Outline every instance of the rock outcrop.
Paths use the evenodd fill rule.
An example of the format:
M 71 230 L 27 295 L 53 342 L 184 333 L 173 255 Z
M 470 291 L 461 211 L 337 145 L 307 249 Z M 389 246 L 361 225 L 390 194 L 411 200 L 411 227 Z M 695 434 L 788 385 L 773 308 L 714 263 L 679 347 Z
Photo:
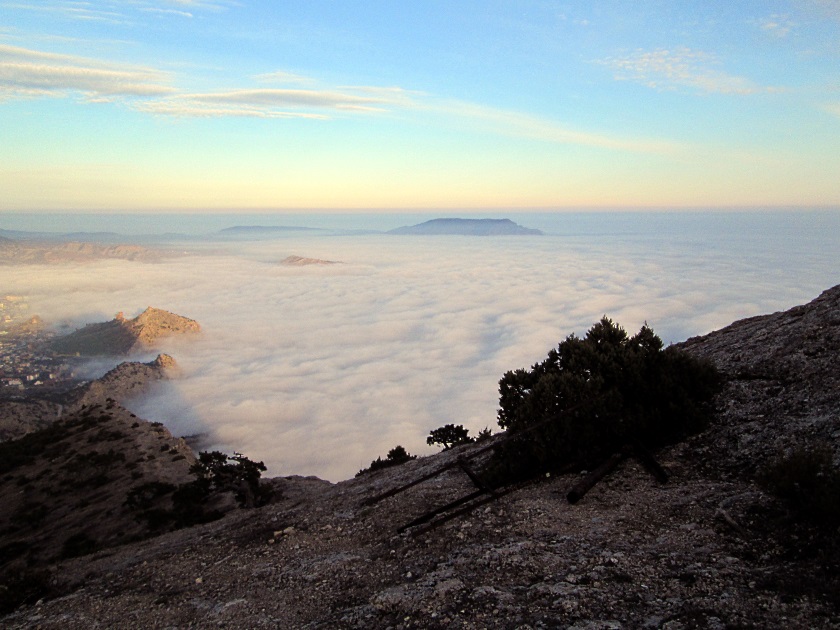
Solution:
M 110 400 L 123 403 L 147 391 L 151 384 L 157 381 L 175 376 L 178 372 L 176 361 L 170 355 L 162 354 L 149 363 L 123 362 L 98 379 L 83 383 L 62 395 L 44 399 L 33 396 L 20 400 L 0 400 L 0 442 L 17 439 L 29 433 L 46 428 L 64 416 L 72 414 L 84 406 L 98 405 L 103 406 Z
M 112 369 L 100 378 L 83 385 L 72 393 L 68 404 L 74 409 L 83 405 L 102 404 L 109 398 L 122 403 L 147 391 L 151 384 L 160 380 L 170 378 L 177 374 L 177 365 L 174 359 L 169 355 L 161 354 L 154 360 L 147 363 L 135 362 L 125 362 Z
M 149 307 L 134 319 L 126 319 L 121 312 L 110 322 L 90 324 L 68 335 L 55 339 L 51 344 L 52 350 L 63 354 L 87 356 L 109 355 L 116 356 L 129 354 L 135 351 L 147 351 L 155 347 L 160 340 L 173 335 L 200 333 L 200 325 L 194 320 L 159 309 Z

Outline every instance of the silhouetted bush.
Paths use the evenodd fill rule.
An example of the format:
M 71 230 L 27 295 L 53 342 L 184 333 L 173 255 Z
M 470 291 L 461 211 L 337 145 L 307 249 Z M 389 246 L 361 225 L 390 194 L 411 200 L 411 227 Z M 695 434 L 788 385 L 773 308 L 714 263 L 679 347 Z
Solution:
M 217 451 L 200 453 L 198 461 L 191 467 L 190 471 L 198 476 L 198 482 L 206 485 L 208 493 L 233 491 L 241 507 L 253 507 L 267 503 L 271 496 L 271 490 L 265 486 L 261 486 L 259 480 L 266 468 L 263 462 L 254 462 L 238 452 L 231 456 Z
M 68 537 L 65 541 L 62 547 L 61 558 L 66 559 L 87 555 L 96 551 L 100 548 L 99 544 L 86 533 L 81 532 Z
M 53 592 L 50 582 L 51 573 L 44 569 L 17 568 L 8 570 L 0 576 L 0 614 L 7 614 L 12 612 L 22 605 L 27 604 L 33 604 Z
M 365 473 L 406 463 L 411 460 L 416 459 L 416 455 L 410 455 L 400 444 L 389 451 L 385 460 L 379 457 L 371 462 L 370 467 L 362 469 L 355 475 L 357 477 Z
M 605 316 L 589 330 L 583 339 L 571 335 L 549 352 L 547 358 L 530 369 L 506 372 L 499 384 L 500 404 L 497 423 L 512 436 L 523 434 L 499 447 L 486 468 L 485 475 L 490 483 L 499 484 L 532 477 L 542 472 L 561 469 L 573 463 L 585 467 L 598 463 L 629 442 L 638 441 L 651 448 L 674 442 L 703 428 L 708 420 L 708 403 L 719 387 L 720 380 L 714 367 L 674 348 L 664 348 L 661 339 L 646 325 L 632 338 L 620 327 Z
M 473 442 L 475 440 L 469 436 L 469 430 L 461 425 L 447 424 L 439 428 L 432 430 L 427 438 L 427 444 L 442 446 L 445 451 L 456 446 Z
M 817 445 L 812 447 L 801 446 L 775 461 L 760 475 L 759 480 L 763 487 L 786 503 L 796 516 L 819 526 L 833 529 L 840 525 L 840 471 L 833 465 L 832 450 L 828 445 Z

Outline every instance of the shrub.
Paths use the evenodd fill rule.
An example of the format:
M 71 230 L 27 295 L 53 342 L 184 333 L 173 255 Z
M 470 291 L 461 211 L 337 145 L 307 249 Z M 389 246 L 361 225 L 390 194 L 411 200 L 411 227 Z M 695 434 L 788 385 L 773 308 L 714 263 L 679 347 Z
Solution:
M 840 524 L 840 471 L 833 465 L 832 450 L 828 445 L 817 445 L 812 447 L 801 446 L 775 461 L 759 476 L 759 481 L 763 487 L 786 503 L 794 514 L 817 525 L 833 529 Z
M 266 503 L 270 498 L 271 492 L 269 488 L 261 487 L 259 481 L 261 474 L 266 468 L 263 462 L 254 462 L 238 452 L 231 456 L 218 451 L 200 453 L 198 461 L 191 467 L 190 471 L 198 476 L 197 483 L 206 485 L 207 493 L 233 491 L 241 507 L 252 507 Z
M 365 473 L 397 465 L 403 464 L 411 460 L 416 459 L 416 455 L 410 455 L 400 444 L 389 451 L 384 461 L 380 456 L 371 463 L 369 468 L 362 469 L 355 475 L 357 477 Z
M 513 436 L 525 431 L 529 432 L 502 445 L 491 459 L 485 472 L 489 482 L 499 484 L 532 477 L 544 471 L 560 469 L 574 463 L 586 467 L 596 464 L 629 442 L 638 441 L 651 448 L 674 442 L 703 428 L 707 420 L 707 404 L 718 388 L 720 380 L 714 367 L 674 348 L 664 348 L 661 340 L 646 324 L 633 338 L 606 316 L 590 328 L 583 339 L 570 335 L 529 371 L 523 369 L 507 372 L 499 382 L 500 402 L 497 422 Z
M 33 604 L 40 599 L 51 594 L 53 590 L 50 584 L 51 573 L 44 569 L 19 568 L 8 570 L 0 576 L 0 614 L 4 615 L 12 612 L 20 606 L 26 604 Z
M 427 444 L 442 446 L 445 451 L 456 446 L 473 442 L 475 440 L 469 436 L 469 430 L 460 425 L 448 424 L 436 429 L 432 430 L 427 439 Z
M 90 554 L 96 551 L 100 548 L 98 543 L 88 535 L 82 532 L 72 535 L 66 539 L 62 547 L 61 558 L 66 559 Z

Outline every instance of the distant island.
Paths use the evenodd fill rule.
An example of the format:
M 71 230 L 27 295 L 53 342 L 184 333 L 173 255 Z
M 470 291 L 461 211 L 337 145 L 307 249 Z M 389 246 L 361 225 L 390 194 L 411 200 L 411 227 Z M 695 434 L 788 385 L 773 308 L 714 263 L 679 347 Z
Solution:
M 400 227 L 389 231 L 388 234 L 405 235 L 457 235 L 480 236 L 521 235 L 543 235 L 540 230 L 521 226 L 508 219 L 477 219 L 441 218 L 427 221 L 418 225 Z
M 291 255 L 280 261 L 280 265 L 291 266 L 325 265 L 338 264 L 338 261 L 324 260 L 322 259 L 303 257 L 295 255 Z

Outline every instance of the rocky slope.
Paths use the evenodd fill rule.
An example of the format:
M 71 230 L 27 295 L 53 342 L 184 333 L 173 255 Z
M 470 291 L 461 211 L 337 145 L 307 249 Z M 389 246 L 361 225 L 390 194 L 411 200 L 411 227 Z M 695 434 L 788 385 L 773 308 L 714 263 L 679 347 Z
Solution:
M 196 459 L 183 440 L 173 438 L 163 426 L 142 421 L 109 398 L 102 404 L 86 404 L 53 423 L 45 430 L 28 434 L 22 439 L 0 444 L 0 473 L 3 481 L 0 485 L 0 502 L 5 507 L 0 514 L 0 570 L 13 566 L 35 566 L 141 538 L 149 534 L 149 527 L 125 501 L 132 490 L 144 484 L 181 484 L 192 480 L 189 469 Z
M 122 403 L 145 392 L 152 383 L 159 380 L 172 377 L 177 371 L 177 366 L 173 358 L 168 355 L 162 354 L 149 363 L 131 362 L 123 362 L 99 379 L 84 383 L 63 395 L 58 397 L 41 398 L 33 396 L 20 400 L 0 400 L 0 442 L 19 438 L 28 433 L 46 428 L 63 416 L 71 415 L 86 405 L 105 405 L 108 399 Z
M 120 313 L 111 321 L 102 323 L 90 324 L 81 329 L 52 341 L 51 346 L 54 351 L 64 354 L 77 354 L 85 356 L 106 355 L 124 355 L 136 351 L 146 351 L 155 347 L 159 340 L 174 335 L 200 332 L 200 325 L 194 320 L 159 309 L 148 307 L 144 312 L 132 319 L 127 319 Z
M 368 499 L 447 465 L 477 446 L 470 445 L 335 484 L 293 477 L 270 480 L 277 491 L 275 502 L 258 509 L 232 512 L 219 521 L 62 562 L 52 566 L 53 598 L 24 607 L 1 620 L 6 628 L 79 628 L 100 627 L 353 628 L 840 628 L 840 580 L 836 536 L 820 537 L 757 486 L 754 474 L 784 447 L 817 438 L 831 445 L 837 458 L 840 435 L 836 367 L 840 350 L 840 287 L 833 288 L 808 305 L 784 313 L 749 319 L 683 345 L 686 350 L 716 360 L 728 380 L 716 400 L 716 419 L 704 433 L 656 454 L 671 475 L 668 484 L 659 484 L 634 460 L 626 460 L 573 507 L 564 497 L 580 473 L 552 477 L 524 486 L 430 531 L 397 532 L 408 520 L 474 489 L 468 477 L 457 467 L 371 506 Z

